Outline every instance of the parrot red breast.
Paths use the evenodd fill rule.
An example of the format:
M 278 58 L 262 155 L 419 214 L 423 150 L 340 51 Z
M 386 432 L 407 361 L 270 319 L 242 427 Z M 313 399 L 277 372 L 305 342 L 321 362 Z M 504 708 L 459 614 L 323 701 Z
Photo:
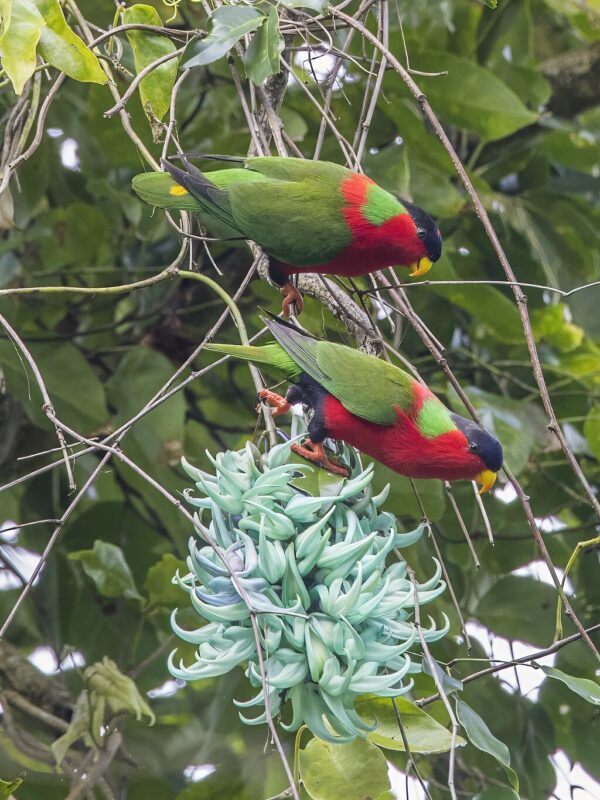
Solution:
M 446 480 L 477 480 L 483 493 L 492 487 L 503 462 L 503 450 L 498 440 L 476 423 L 451 412 L 428 388 L 396 366 L 343 345 L 315 339 L 292 325 L 276 318 L 265 321 L 276 342 L 261 346 L 210 344 L 206 348 L 255 363 L 283 374 L 292 385 L 284 398 L 266 389 L 260 396 L 275 407 L 275 415 L 289 410 L 291 404 L 302 402 L 313 411 L 308 428 L 309 438 L 302 445 L 294 444 L 293 449 L 306 458 L 334 472 L 347 475 L 347 470 L 329 459 L 322 446 L 326 438 L 343 440 L 395 471 L 410 478 L 436 478 Z
M 290 302 L 295 302 L 300 312 L 302 303 L 300 294 L 289 278 L 301 272 L 327 273 L 349 277 L 362 275 L 390 266 L 399 265 L 411 268 L 411 276 L 424 275 L 441 255 L 442 242 L 440 231 L 431 216 L 408 201 L 400 200 L 367 177 L 333 163 L 281 157 L 221 158 L 242 163 L 243 167 L 201 172 L 184 157 L 185 170 L 163 161 L 167 173 L 147 173 L 133 178 L 133 188 L 143 200 L 159 207 L 197 211 L 207 228 L 224 232 L 230 238 L 250 239 L 262 247 L 269 257 L 269 274 L 284 296 L 284 315 L 288 315 Z

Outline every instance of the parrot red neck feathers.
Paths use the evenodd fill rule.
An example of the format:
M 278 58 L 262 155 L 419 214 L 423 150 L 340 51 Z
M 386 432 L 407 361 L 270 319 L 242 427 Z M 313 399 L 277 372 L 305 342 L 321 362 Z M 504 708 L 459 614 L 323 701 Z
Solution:
M 379 268 L 396 265 L 412 267 L 411 276 L 424 275 L 441 256 L 442 240 L 438 227 L 430 215 L 414 204 L 396 198 L 365 175 L 352 173 L 342 183 L 341 190 L 346 204 L 341 211 L 352 233 L 352 242 L 349 248 L 333 260 L 332 265 L 349 259 L 351 266 L 346 266 L 341 274 L 347 274 L 348 269 L 353 269 L 353 274 L 364 274 L 365 265 L 377 261 Z M 361 260 L 362 266 L 356 265 L 361 271 L 354 269 L 354 261 Z

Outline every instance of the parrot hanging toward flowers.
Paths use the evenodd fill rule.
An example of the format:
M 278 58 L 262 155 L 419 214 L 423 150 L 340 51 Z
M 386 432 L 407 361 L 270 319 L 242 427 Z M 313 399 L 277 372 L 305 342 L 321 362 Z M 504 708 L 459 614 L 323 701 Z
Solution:
M 301 402 L 313 411 L 308 428 L 309 438 L 301 444 L 294 443 L 291 448 L 303 457 L 333 472 L 347 476 L 349 471 L 328 458 L 323 447 L 325 438 L 339 439 L 362 451 L 391 469 L 409 478 L 436 478 L 444 480 L 477 480 L 483 494 L 492 487 L 503 462 L 503 451 L 499 441 L 475 422 L 453 413 L 428 389 L 403 370 L 387 362 L 340 344 L 317 340 L 289 323 L 276 318 L 262 318 L 276 340 L 264 346 L 210 344 L 207 349 L 231 355 L 282 374 L 292 383 L 285 398 L 265 388 L 258 396 L 274 408 L 274 416 L 287 412 L 292 404 Z
M 290 279 L 295 273 L 312 272 L 354 277 L 395 265 L 410 267 L 412 277 L 424 275 L 440 257 L 442 245 L 440 232 L 432 217 L 420 208 L 389 193 L 368 177 L 333 163 L 281 157 L 253 157 L 245 159 L 225 156 L 200 156 L 242 163 L 241 167 L 202 173 L 183 155 L 184 170 L 163 160 L 166 173 L 144 173 L 133 178 L 133 188 L 143 200 L 158 207 L 196 211 L 209 230 L 218 231 L 226 238 L 251 239 L 269 255 L 269 275 L 284 296 L 283 313 L 289 317 L 289 305 L 294 302 L 299 313 L 302 309 L 302 297 Z

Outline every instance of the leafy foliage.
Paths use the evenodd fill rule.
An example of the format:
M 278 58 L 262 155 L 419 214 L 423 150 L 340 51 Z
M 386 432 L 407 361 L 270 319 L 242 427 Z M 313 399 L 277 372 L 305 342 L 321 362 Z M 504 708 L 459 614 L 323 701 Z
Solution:
M 110 1 L 1 0 L 2 112 L 5 145 L 0 170 L 0 291 L 0 313 L 18 332 L 38 366 L 60 420 L 90 441 L 119 431 L 159 393 L 174 392 L 124 432 L 118 449 L 78 497 L 106 453 L 67 437 L 72 460 L 77 491 L 70 492 L 53 424 L 48 418 L 34 375 L 6 335 L 0 341 L 0 524 L 4 523 L 0 593 L 1 623 L 13 608 L 31 558 L 37 558 L 68 508 L 47 563 L 0 644 L 0 680 L 5 717 L 0 739 L 0 793 L 16 793 L 17 800 L 63 800 L 69 771 L 104 748 L 115 729 L 124 739 L 103 775 L 119 796 L 165 800 L 273 798 L 288 785 L 278 755 L 265 747 L 264 729 L 242 725 L 231 699 L 252 699 L 240 671 L 181 686 L 169 677 L 165 655 L 174 647 L 168 614 L 183 593 L 168 581 L 186 557 L 192 526 L 176 505 L 187 482 L 180 456 L 207 472 L 210 452 L 241 449 L 249 438 L 264 448 L 254 409 L 256 389 L 245 365 L 226 363 L 205 372 L 214 359 L 196 348 L 222 316 L 223 304 L 206 286 L 165 269 L 176 260 L 181 240 L 165 215 L 143 204 L 131 190 L 131 177 L 160 161 L 175 81 L 191 66 L 174 99 L 177 141 L 182 150 L 242 155 L 268 123 L 260 92 L 286 90 L 279 115 L 286 147 L 342 163 L 352 144 L 366 172 L 385 187 L 436 214 L 444 237 L 444 257 L 421 283 L 405 289 L 414 310 L 445 349 L 442 356 L 485 424 L 498 435 L 536 517 L 553 564 L 564 569 L 578 541 L 593 537 L 598 519 L 551 432 L 532 371 L 518 306 L 446 151 L 422 119 L 419 105 L 394 70 L 382 70 L 359 31 L 353 37 L 322 0 L 248 4 L 178 2 L 129 6 L 118 18 Z M 489 214 L 526 295 L 533 335 L 558 422 L 594 489 L 600 478 L 599 222 L 600 96 L 587 77 L 597 51 L 598 7 L 569 0 L 506 0 L 496 3 L 400 1 L 403 28 L 389 3 L 389 49 L 404 62 L 404 42 L 414 77 L 438 115 Z M 558 748 L 600 782 L 597 662 L 586 644 L 574 640 L 547 658 L 543 671 L 517 666 L 521 686 L 514 685 L 512 668 L 462 681 L 511 654 L 551 647 L 555 628 L 556 588 L 541 580 L 540 557 L 518 497 L 507 487 L 483 499 L 496 544 L 492 546 L 470 486 L 455 484 L 452 491 L 482 565 L 476 569 L 450 498 L 440 483 L 408 480 L 374 465 L 373 493 L 392 483 L 385 507 L 406 531 L 418 526 L 425 511 L 433 531 L 405 551 L 417 574 L 427 574 L 436 545 L 472 639 L 470 652 L 449 592 L 427 608 L 452 620 L 448 637 L 430 646 L 453 710 L 458 697 L 459 745 L 454 752 L 456 789 L 482 800 L 515 800 L 516 774 L 521 798 L 545 800 L 557 784 L 551 760 Z M 301 741 L 299 762 L 305 793 L 334 799 L 351 791 L 389 798 L 388 763 L 405 772 L 409 763 L 390 699 L 360 699 L 356 709 L 378 730 L 348 746 Z M 410 695 L 397 701 L 412 755 L 433 799 L 448 798 L 449 716 L 439 699 L 416 705 L 436 692 L 429 666 L 422 663 Z M 355 287 L 390 348 L 398 349 L 447 403 L 466 413 L 448 377 L 387 292 L 374 297 L 367 279 L 358 279 Z M 233 296 L 252 261 L 244 242 L 192 240 L 192 262 L 211 275 Z M 598 549 L 592 546 L 579 554 L 566 586 L 575 612 L 586 628 L 599 622 Z M 279 310 L 276 290 L 255 277 L 237 300 L 250 337 L 260 334 L 257 306 Z M 302 322 L 310 332 L 353 345 L 354 338 L 329 308 L 307 296 Z M 146 75 L 120 115 L 104 116 L 143 68 L 188 43 L 185 53 Z M 36 651 L 56 654 L 57 672 L 44 676 L 26 660 Z M 311 493 L 328 492 L 328 476 L 318 472 L 302 479 Z M 93 47 L 91 41 L 124 22 L 151 26 L 117 33 Z M 213 337 L 237 342 L 238 334 L 227 318 Z M 294 75 L 279 78 L 281 38 Z M 377 34 L 379 3 L 361 19 Z M 197 223 L 174 215 L 177 226 L 199 236 Z M 43 105 L 60 73 L 69 75 L 47 107 Z M 176 620 L 190 630 L 198 623 L 183 607 Z M 293 758 L 294 737 L 279 730 L 286 753 Z M 33 753 L 17 733 L 23 730 L 36 741 Z M 194 650 L 181 643 L 180 656 L 190 664 Z M 330 70 L 341 50 L 343 56 L 334 82 Z M 528 689 L 531 674 L 541 683 L 538 694 Z M 47 291 L 20 295 L 12 290 L 34 287 Z M 92 683 L 97 700 L 83 706 Z M 128 458 L 156 483 L 130 468 Z M 11 691 L 30 703 L 18 707 Z M 564 636 L 576 633 L 567 618 Z

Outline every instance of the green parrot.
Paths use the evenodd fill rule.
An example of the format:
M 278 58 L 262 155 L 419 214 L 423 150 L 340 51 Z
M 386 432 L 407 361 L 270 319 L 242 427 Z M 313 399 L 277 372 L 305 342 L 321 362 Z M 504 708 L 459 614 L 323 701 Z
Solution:
M 334 472 L 346 475 L 347 470 L 327 457 L 322 444 L 326 438 L 343 440 L 399 473 L 412 478 L 437 478 L 445 480 L 476 480 L 486 492 L 494 483 L 503 461 L 502 447 L 496 438 L 474 422 L 453 413 L 425 386 L 396 366 L 343 345 L 317 340 L 292 325 L 277 318 L 263 318 L 276 341 L 263 346 L 209 344 L 207 349 L 252 362 L 283 375 L 292 384 L 285 397 L 264 389 L 259 396 L 273 406 L 275 415 L 288 411 L 291 404 L 301 402 L 313 411 L 308 429 L 309 437 L 302 445 L 294 444 L 293 449 L 302 456 Z
M 411 267 L 411 276 L 424 275 L 441 255 L 441 236 L 435 221 L 422 209 L 389 193 L 369 178 L 336 164 L 295 158 L 257 157 L 243 159 L 221 156 L 212 157 L 241 163 L 242 166 L 203 173 L 190 163 L 187 156 L 183 156 L 184 170 L 164 160 L 165 173 L 146 173 L 133 178 L 133 188 L 144 201 L 159 207 L 197 212 L 203 225 L 220 237 L 251 239 L 262 247 L 269 257 L 269 274 L 284 294 L 283 311 L 287 317 L 292 301 L 301 310 L 302 298 L 290 279 L 295 273 L 312 272 L 354 277 L 395 265 Z

